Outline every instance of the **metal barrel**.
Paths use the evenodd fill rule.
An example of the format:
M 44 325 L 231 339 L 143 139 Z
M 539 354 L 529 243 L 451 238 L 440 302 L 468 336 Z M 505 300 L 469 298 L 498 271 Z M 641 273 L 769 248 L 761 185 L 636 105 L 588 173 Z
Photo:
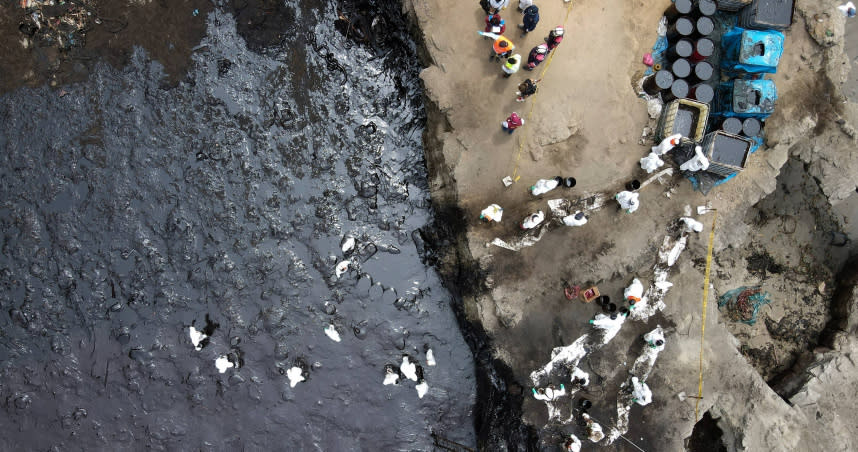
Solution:
M 711 79 L 714 73 L 714 68 L 712 64 L 706 61 L 699 61 L 701 62 L 694 63 L 692 69 L 690 77 L 691 81 L 696 82 L 703 82 L 707 81 Z
M 715 50 L 715 46 L 712 40 L 708 38 L 701 38 L 695 41 L 694 50 L 690 59 L 691 61 L 696 62 L 700 62 L 713 55 Z
M 692 41 L 688 39 L 679 39 L 677 42 L 667 49 L 665 54 L 670 62 L 678 58 L 689 58 L 692 54 L 694 50 L 694 45 Z
M 687 38 L 693 35 L 694 31 L 694 23 L 691 18 L 684 16 L 676 20 L 676 22 L 669 27 L 665 35 L 670 43 L 681 38 Z
M 668 20 L 669 22 L 673 22 L 681 16 L 690 14 L 693 8 L 693 4 L 691 0 L 676 0 L 672 5 L 665 10 L 664 15 Z
M 662 91 L 662 98 L 665 103 L 669 102 L 673 100 L 687 97 L 689 92 L 689 87 L 688 83 L 684 80 L 678 79 L 673 82 L 670 89 Z
M 742 130 L 742 121 L 739 119 L 734 117 L 730 117 L 723 120 L 720 125 L 720 129 L 726 132 L 731 134 L 736 135 L 740 134 Z
M 699 83 L 692 86 L 690 89 L 689 97 L 700 102 L 707 103 L 707 104 L 711 103 L 714 98 L 714 89 L 709 85 L 705 83 Z
M 669 71 L 662 69 L 651 75 L 643 81 L 643 88 L 646 93 L 650 95 L 655 95 L 664 90 L 670 88 L 674 80 L 672 73 Z

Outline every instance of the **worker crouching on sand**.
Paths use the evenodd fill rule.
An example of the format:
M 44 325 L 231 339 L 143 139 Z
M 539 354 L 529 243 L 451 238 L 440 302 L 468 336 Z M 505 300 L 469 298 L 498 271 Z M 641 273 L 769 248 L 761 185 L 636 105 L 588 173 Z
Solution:
M 622 191 L 615 196 L 620 208 L 628 213 L 633 213 L 639 208 L 640 204 L 638 197 L 639 197 L 639 193 L 627 191 Z
M 528 62 L 526 69 L 528 70 L 532 70 L 544 61 L 549 51 L 546 44 L 540 44 L 532 49 L 529 55 Z
M 485 32 L 489 32 L 501 35 L 505 32 L 506 26 L 504 21 L 499 14 L 494 14 L 492 15 L 488 15 L 485 20 L 486 22 Z
M 575 214 L 567 216 L 562 219 L 563 223 L 568 226 L 582 226 L 588 222 L 587 218 L 583 212 L 578 211 Z
M 540 224 L 544 221 L 544 215 L 543 211 L 539 211 L 532 214 L 525 218 L 522 223 L 521 226 L 522 229 L 527 230 L 534 228 Z
M 506 120 L 501 122 L 502 129 L 510 134 L 512 134 L 514 130 L 523 125 L 524 121 L 517 113 L 513 112 Z

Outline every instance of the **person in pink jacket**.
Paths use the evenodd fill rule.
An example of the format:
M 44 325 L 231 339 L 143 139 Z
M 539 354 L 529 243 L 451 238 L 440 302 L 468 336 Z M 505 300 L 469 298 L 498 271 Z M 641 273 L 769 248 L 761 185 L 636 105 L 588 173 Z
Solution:
M 523 125 L 524 121 L 517 113 L 513 112 L 506 120 L 501 123 L 502 129 L 510 134 L 512 134 L 514 130 Z

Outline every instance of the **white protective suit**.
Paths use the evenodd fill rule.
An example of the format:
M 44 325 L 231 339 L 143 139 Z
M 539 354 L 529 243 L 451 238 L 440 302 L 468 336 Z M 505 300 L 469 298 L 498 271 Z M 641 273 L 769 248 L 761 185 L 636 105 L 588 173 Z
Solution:
M 537 226 L 543 222 L 545 217 L 543 211 L 539 211 L 536 213 L 532 214 L 525 218 L 521 225 L 522 229 L 531 229 Z
M 638 209 L 640 205 L 639 199 L 639 193 L 627 191 L 622 191 L 615 196 L 615 198 L 618 202 L 621 208 L 625 210 L 629 213 L 633 213 Z
M 565 225 L 570 226 L 582 226 L 588 222 L 587 218 L 582 212 L 578 211 L 575 214 L 566 216 L 562 220 Z
M 681 165 L 680 166 L 680 171 L 689 171 L 694 172 L 708 169 L 709 165 L 709 161 L 704 155 L 700 146 L 695 146 L 695 156 Z
M 495 204 L 490 204 L 487 208 L 483 209 L 481 213 L 480 218 L 491 222 L 491 221 L 500 222 L 502 218 L 503 210 L 499 205 Z
M 655 171 L 659 168 L 664 165 L 664 161 L 659 158 L 658 154 L 652 152 L 644 157 L 640 159 L 641 168 L 649 174 L 653 173 Z
M 674 134 L 663 139 L 660 144 L 651 148 L 652 153 L 660 156 L 665 154 L 671 150 L 680 143 L 682 136 L 681 134 Z
M 559 182 L 555 179 L 539 179 L 531 188 L 531 192 L 533 196 L 538 196 L 552 190 L 558 186 Z

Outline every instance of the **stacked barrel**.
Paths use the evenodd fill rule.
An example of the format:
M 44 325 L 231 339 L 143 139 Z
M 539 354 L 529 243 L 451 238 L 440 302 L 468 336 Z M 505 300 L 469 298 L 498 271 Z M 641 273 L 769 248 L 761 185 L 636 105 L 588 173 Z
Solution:
M 715 51 L 715 44 L 710 37 L 714 33 L 715 23 L 713 19 L 717 6 L 714 0 L 676 0 L 665 12 L 667 27 L 666 37 L 668 42 L 668 48 L 663 54 L 663 61 L 660 67 L 655 67 L 656 71 L 644 81 L 643 86 L 645 92 L 650 95 L 660 94 L 665 103 L 680 98 L 690 98 L 707 104 L 713 101 L 714 93 L 710 80 L 716 77 L 715 69 L 710 59 Z

